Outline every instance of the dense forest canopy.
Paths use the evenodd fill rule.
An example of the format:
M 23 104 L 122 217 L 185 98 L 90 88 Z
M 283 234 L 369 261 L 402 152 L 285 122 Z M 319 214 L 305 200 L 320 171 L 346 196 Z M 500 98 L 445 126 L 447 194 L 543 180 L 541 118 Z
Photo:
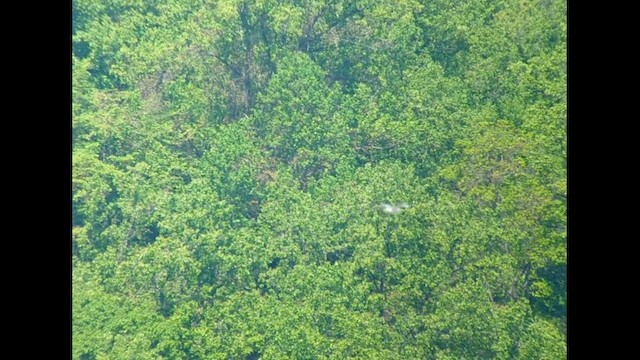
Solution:
M 566 359 L 566 152 L 567 78 L 566 1 L 560 0 L 73 0 L 72 223 L 73 359 Z

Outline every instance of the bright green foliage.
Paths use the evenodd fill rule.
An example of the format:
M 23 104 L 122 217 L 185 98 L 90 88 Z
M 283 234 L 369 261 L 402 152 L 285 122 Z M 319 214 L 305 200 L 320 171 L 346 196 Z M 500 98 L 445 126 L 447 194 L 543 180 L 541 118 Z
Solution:
M 253 116 L 256 130 L 264 139 L 264 143 L 275 158 L 291 164 L 295 172 L 305 179 L 312 176 L 317 177 L 334 168 L 339 161 L 348 161 L 349 154 L 347 126 L 342 118 L 336 116 L 339 105 L 339 91 L 328 87 L 325 82 L 325 75 L 320 67 L 304 54 L 296 54 L 285 56 L 278 64 L 278 72 L 273 77 L 264 95 L 260 97 L 257 110 Z
M 73 204 L 73 359 L 566 359 L 566 206 L 567 193 L 566 172 L 566 3 L 558 0 L 387 1 L 377 0 L 219 0 L 73 0 L 72 200 Z M 384 213 L 384 203 L 402 209 L 396 214 Z

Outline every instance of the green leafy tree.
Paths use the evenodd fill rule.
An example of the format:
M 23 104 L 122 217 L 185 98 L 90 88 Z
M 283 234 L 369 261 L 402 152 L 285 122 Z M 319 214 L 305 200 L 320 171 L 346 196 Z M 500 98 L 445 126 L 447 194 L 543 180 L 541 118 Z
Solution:
M 446 1 L 236 0 L 73 0 L 72 198 L 73 358 L 78 359 L 484 359 L 566 359 L 566 201 L 567 197 L 566 168 L 566 2 L 553 0 Z

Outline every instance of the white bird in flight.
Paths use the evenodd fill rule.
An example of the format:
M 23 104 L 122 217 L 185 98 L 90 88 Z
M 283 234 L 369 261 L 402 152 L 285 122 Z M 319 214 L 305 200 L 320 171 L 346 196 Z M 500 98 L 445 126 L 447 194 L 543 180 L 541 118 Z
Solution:
M 404 209 L 409 208 L 409 205 L 405 203 L 402 203 L 398 205 L 393 205 L 385 203 L 381 203 L 383 204 L 378 205 L 384 213 L 392 215 L 396 215 L 403 211 Z

